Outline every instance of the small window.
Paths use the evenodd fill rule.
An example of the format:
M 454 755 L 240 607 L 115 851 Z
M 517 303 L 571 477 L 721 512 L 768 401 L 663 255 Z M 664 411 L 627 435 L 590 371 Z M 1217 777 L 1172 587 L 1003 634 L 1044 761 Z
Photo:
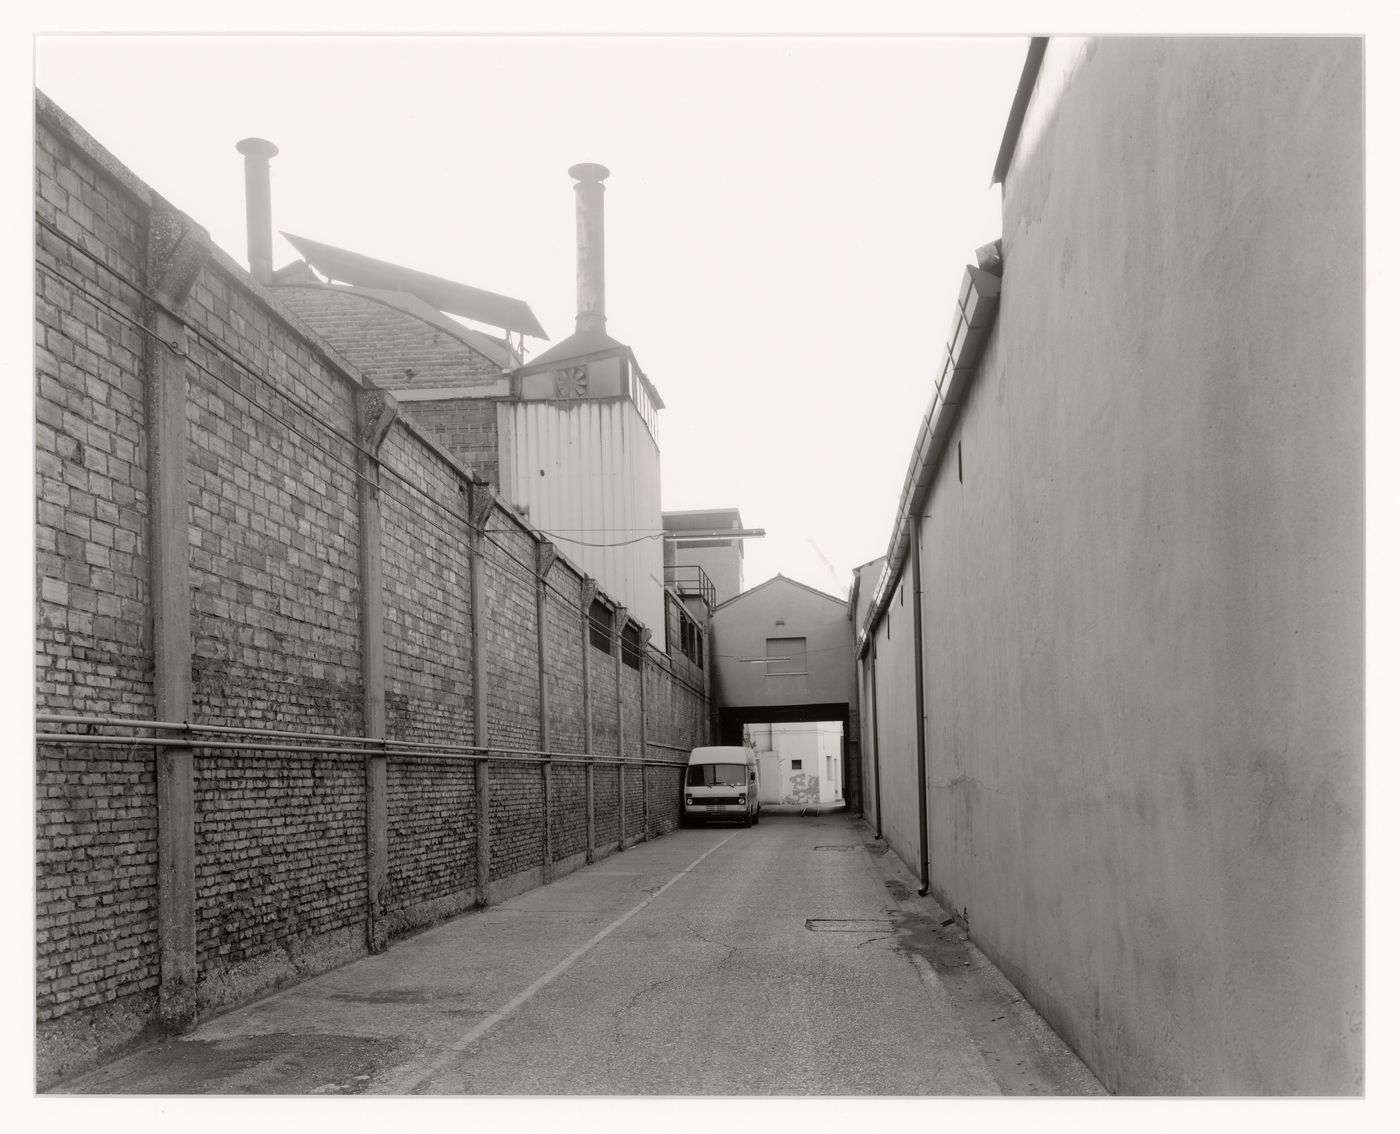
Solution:
M 595 599 L 590 606 L 589 617 L 589 635 L 591 646 L 607 654 L 612 654 L 612 636 L 611 632 L 612 612 L 605 603 Z
M 640 632 L 634 624 L 628 622 L 623 628 L 621 636 L 622 659 L 624 664 L 634 669 L 639 669 L 641 662 L 641 647 Z
M 792 759 L 791 764 L 791 769 L 794 771 L 798 771 L 802 769 L 802 759 Z
M 807 674 L 807 649 L 805 636 L 792 638 L 766 638 L 766 656 L 771 659 L 766 666 L 767 676 L 803 674 Z

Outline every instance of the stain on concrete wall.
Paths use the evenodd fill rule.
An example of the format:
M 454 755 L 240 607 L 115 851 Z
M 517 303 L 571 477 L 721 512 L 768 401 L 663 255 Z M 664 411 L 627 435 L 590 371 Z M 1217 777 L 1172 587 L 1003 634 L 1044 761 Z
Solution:
M 802 772 L 795 772 L 790 775 L 788 786 L 788 791 L 783 802 L 794 804 L 816 803 L 820 801 L 820 782 L 819 777 L 813 774 Z

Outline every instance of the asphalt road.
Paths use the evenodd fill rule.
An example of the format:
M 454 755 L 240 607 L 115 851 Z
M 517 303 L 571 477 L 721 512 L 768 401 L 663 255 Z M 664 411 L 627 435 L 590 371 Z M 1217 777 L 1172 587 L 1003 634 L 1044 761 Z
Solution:
M 398 942 L 384 955 L 369 957 L 207 1022 L 181 1039 L 155 1044 L 56 1088 L 60 1092 L 109 1094 L 260 1093 L 272 1094 L 633 1095 L 881 1095 L 1102 1094 L 1104 1089 L 931 900 L 915 896 L 915 882 L 865 825 L 845 817 L 767 814 L 756 827 L 688 829 L 616 854 L 544 887 Z

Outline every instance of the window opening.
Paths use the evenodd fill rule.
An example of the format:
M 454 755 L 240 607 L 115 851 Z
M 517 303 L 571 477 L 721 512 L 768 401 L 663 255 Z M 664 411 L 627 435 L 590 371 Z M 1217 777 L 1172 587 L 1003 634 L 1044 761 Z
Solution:
M 594 599 L 589 609 L 589 636 L 591 645 L 606 654 L 612 654 L 612 635 L 610 631 L 612 619 L 612 613 L 608 606 L 598 599 Z

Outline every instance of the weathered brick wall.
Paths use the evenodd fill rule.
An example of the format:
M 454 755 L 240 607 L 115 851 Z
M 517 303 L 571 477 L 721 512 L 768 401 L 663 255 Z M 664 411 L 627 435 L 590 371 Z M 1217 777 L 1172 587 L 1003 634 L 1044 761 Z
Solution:
M 87 162 L 59 133 L 42 122 L 36 126 L 35 426 L 36 548 L 36 712 L 153 716 L 152 651 L 144 573 L 146 511 L 145 419 L 140 296 L 130 281 L 140 278 L 146 238 L 147 204 Z M 137 1030 L 152 1008 L 158 978 L 154 761 L 150 750 L 96 745 L 40 747 L 36 755 L 35 902 L 36 1011 L 40 1060 L 67 1043 L 71 1020 L 128 1016 Z
M 625 781 L 625 836 L 629 838 L 642 834 L 644 830 L 643 769 L 641 765 L 629 764 L 624 767 Z
M 278 300 L 329 341 L 369 380 L 381 389 L 395 390 L 418 387 L 477 386 L 501 377 L 501 366 L 448 330 L 373 298 L 328 287 L 284 286 L 277 289 Z M 463 328 L 461 335 L 477 334 Z
M 360 379 L 327 345 L 217 252 L 196 277 L 187 305 L 187 464 L 193 724 L 358 737 L 364 732 L 355 397 Z M 59 231 L 36 231 L 36 708 L 40 712 L 150 720 L 154 714 L 143 361 L 142 300 L 151 192 L 42 100 L 37 133 L 37 215 Z M 362 756 L 212 748 L 195 744 L 195 916 L 199 1011 L 213 1011 L 367 949 L 366 783 Z M 158 822 L 152 750 L 100 742 L 39 746 L 36 762 L 36 982 L 41 1080 L 134 1038 L 154 1017 L 160 969 L 156 853 Z M 473 738 L 470 589 L 462 485 L 471 476 L 432 435 L 404 419 L 391 427 L 379 453 L 384 661 L 388 735 L 391 740 L 466 744 Z M 389 757 L 386 909 L 394 932 L 455 912 L 477 888 L 476 771 L 471 760 L 421 754 Z M 533 535 L 501 508 L 487 519 L 484 630 L 491 744 L 532 749 L 540 744 Z M 546 613 L 553 749 L 579 753 L 585 744 L 578 570 L 561 559 L 551 571 Z M 491 879 L 509 878 L 542 865 L 543 782 L 539 764 L 495 763 L 492 776 Z M 550 837 L 555 860 L 586 850 L 585 770 L 556 762 Z M 613 656 L 590 652 L 595 753 L 616 754 L 617 714 Z M 599 766 L 595 785 L 597 846 L 618 841 L 617 769 Z M 629 751 L 640 753 L 635 670 L 629 669 Z M 630 769 L 629 835 L 640 834 L 640 771 Z
M 653 757 L 685 759 L 682 750 L 705 743 L 704 736 L 705 707 L 702 693 L 690 687 L 683 675 L 672 676 L 670 659 L 653 653 L 647 669 L 647 727 L 648 739 Z
M 189 299 L 187 316 L 205 335 L 192 337 L 188 375 L 191 609 L 195 662 L 194 714 L 208 723 L 355 734 L 362 731 L 359 665 L 358 534 L 353 449 L 330 429 L 353 431 L 352 390 L 346 382 L 217 266 L 202 271 Z M 228 361 L 227 352 L 242 360 L 259 360 L 256 366 Z
M 624 755 L 630 758 L 641 758 L 644 754 L 641 733 L 642 716 L 641 711 L 641 671 L 624 664 L 621 669 L 622 691 L 622 714 L 624 741 Z
M 126 280 L 139 278 L 144 260 L 145 207 L 84 161 L 54 131 L 40 124 L 36 131 L 36 324 L 36 647 L 42 663 L 36 675 L 39 711 L 150 715 L 153 702 L 151 650 L 146 587 L 141 568 L 147 551 L 143 526 L 147 510 L 141 332 L 132 325 L 141 318 L 141 298 Z M 59 228 L 62 238 L 43 227 L 44 222 Z
M 539 749 L 539 691 L 534 580 L 535 540 L 498 510 L 488 519 L 482 545 L 486 568 L 485 600 L 488 715 L 491 744 L 498 746 L 531 750 Z
M 459 895 L 476 887 L 477 826 L 476 771 L 474 760 L 391 757 L 387 762 L 388 794 L 388 882 L 382 897 L 392 922 L 410 926 L 428 920 L 426 915 L 414 916 L 412 911 L 426 903 Z
M 40 749 L 37 760 L 36 875 L 36 1013 L 40 1023 L 80 1010 L 108 1004 L 122 997 L 147 997 L 159 981 L 156 878 L 157 858 L 154 760 L 149 750 L 117 750 L 95 746 Z
M 613 756 L 618 755 L 618 717 L 616 695 L 617 685 L 614 657 L 603 652 L 590 644 L 590 666 L 589 681 L 591 688 L 593 711 L 593 752 L 600 755 Z
M 684 767 L 665 767 L 653 765 L 647 768 L 647 783 L 649 814 L 648 833 L 652 835 L 662 834 L 678 828 L 680 816 L 679 806 L 684 777 Z
M 462 510 L 451 511 L 437 501 L 456 501 L 459 481 L 444 461 L 398 423 L 389 430 L 380 452 L 381 463 L 395 471 L 381 474 L 380 502 L 384 619 L 386 730 L 389 737 L 405 740 L 470 743 L 475 729 L 471 693 L 471 653 L 470 568 Z
M 327 933 L 360 927 L 364 918 L 366 898 L 364 769 L 360 758 L 267 752 L 225 753 L 196 757 L 196 915 L 201 1007 L 212 1008 L 240 999 L 238 967 L 280 951 L 295 965 L 299 955 Z
M 552 858 L 557 861 L 584 852 L 587 848 L 587 816 L 586 769 L 582 763 L 556 763 L 552 766 L 551 799 L 551 826 L 550 833 Z
M 595 839 L 598 845 L 614 844 L 620 840 L 618 797 L 619 766 L 599 764 L 595 768 L 594 798 L 595 802 Z
M 585 717 L 582 665 L 583 637 L 582 611 L 578 598 L 581 580 L 579 575 L 562 562 L 556 562 L 548 577 L 549 587 L 546 593 L 547 663 L 550 686 L 550 711 L 551 747 L 554 751 L 582 753 L 585 747 L 584 723 Z
M 544 812 L 543 775 L 538 763 L 497 761 L 491 762 L 490 805 L 491 838 L 490 843 L 490 877 L 492 881 L 504 879 L 541 865 L 543 861 L 543 843 L 540 819 Z
M 496 400 L 484 398 L 457 398 L 438 401 L 408 401 L 401 403 L 401 412 L 431 436 L 436 442 L 480 476 L 499 486 L 499 450 Z

